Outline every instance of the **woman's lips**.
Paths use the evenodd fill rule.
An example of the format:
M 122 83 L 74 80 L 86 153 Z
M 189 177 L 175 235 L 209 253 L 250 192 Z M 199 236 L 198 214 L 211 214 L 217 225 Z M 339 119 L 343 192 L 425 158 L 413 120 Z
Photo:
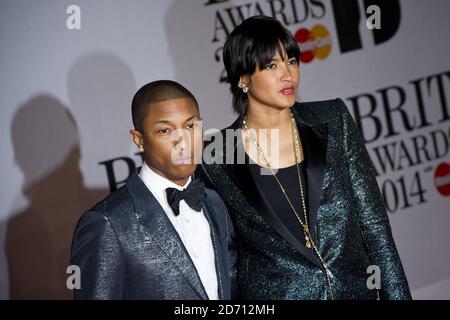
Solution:
M 281 90 L 279 91 L 284 95 L 291 95 L 295 92 L 295 88 L 293 87 L 286 87 L 288 88 L 284 88 Z

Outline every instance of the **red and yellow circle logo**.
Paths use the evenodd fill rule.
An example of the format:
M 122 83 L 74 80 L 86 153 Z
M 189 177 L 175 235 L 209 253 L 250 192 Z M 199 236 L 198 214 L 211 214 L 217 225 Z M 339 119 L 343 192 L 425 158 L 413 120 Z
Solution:
M 295 34 L 295 38 L 299 44 L 301 52 L 300 61 L 304 63 L 309 63 L 315 58 L 322 60 L 326 59 L 329 55 L 331 51 L 332 47 L 332 43 L 330 35 L 326 27 L 318 24 L 313 26 L 311 30 L 304 28 L 299 29 Z

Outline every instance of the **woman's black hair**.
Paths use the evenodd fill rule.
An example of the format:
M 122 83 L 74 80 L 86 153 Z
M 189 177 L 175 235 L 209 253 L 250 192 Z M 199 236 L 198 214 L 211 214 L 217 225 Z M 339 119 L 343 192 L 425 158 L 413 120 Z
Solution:
M 282 56 L 285 51 L 289 59 L 294 57 L 299 61 L 300 49 L 297 42 L 292 34 L 276 19 L 271 17 L 258 15 L 251 17 L 245 20 L 238 26 L 234 29 L 224 44 L 223 53 L 223 60 L 227 74 L 227 81 L 230 85 L 230 90 L 233 96 L 233 107 L 236 112 L 240 114 L 245 114 L 248 104 L 248 97 L 238 85 L 241 76 L 246 75 L 252 75 L 255 71 L 257 67 L 262 68 L 271 61 L 277 52 Z

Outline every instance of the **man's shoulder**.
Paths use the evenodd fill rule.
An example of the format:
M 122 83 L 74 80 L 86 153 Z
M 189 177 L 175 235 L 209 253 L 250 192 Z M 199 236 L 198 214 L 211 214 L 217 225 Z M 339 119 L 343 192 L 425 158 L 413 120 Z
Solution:
M 130 210 L 134 207 L 132 198 L 126 184 L 120 188 L 116 190 L 93 206 L 82 215 L 87 216 L 99 215 L 109 220 L 114 219 L 120 219 L 124 216 L 129 214 Z
M 210 201 L 215 204 L 217 204 L 221 206 L 225 204 L 219 195 L 215 190 L 208 187 L 205 187 L 205 192 L 208 199 Z

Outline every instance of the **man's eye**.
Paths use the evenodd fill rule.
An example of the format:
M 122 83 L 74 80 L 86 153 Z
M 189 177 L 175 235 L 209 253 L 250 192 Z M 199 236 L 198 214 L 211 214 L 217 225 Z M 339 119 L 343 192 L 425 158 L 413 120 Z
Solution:
M 272 63 L 267 65 L 263 68 L 268 69 L 275 69 L 277 67 L 276 64 L 275 64 Z
M 169 131 L 169 129 L 165 128 L 163 129 L 158 130 L 158 133 L 163 134 L 167 134 Z
M 187 127 L 188 129 L 192 129 L 195 128 L 195 123 L 190 123 L 192 124 L 188 124 Z

